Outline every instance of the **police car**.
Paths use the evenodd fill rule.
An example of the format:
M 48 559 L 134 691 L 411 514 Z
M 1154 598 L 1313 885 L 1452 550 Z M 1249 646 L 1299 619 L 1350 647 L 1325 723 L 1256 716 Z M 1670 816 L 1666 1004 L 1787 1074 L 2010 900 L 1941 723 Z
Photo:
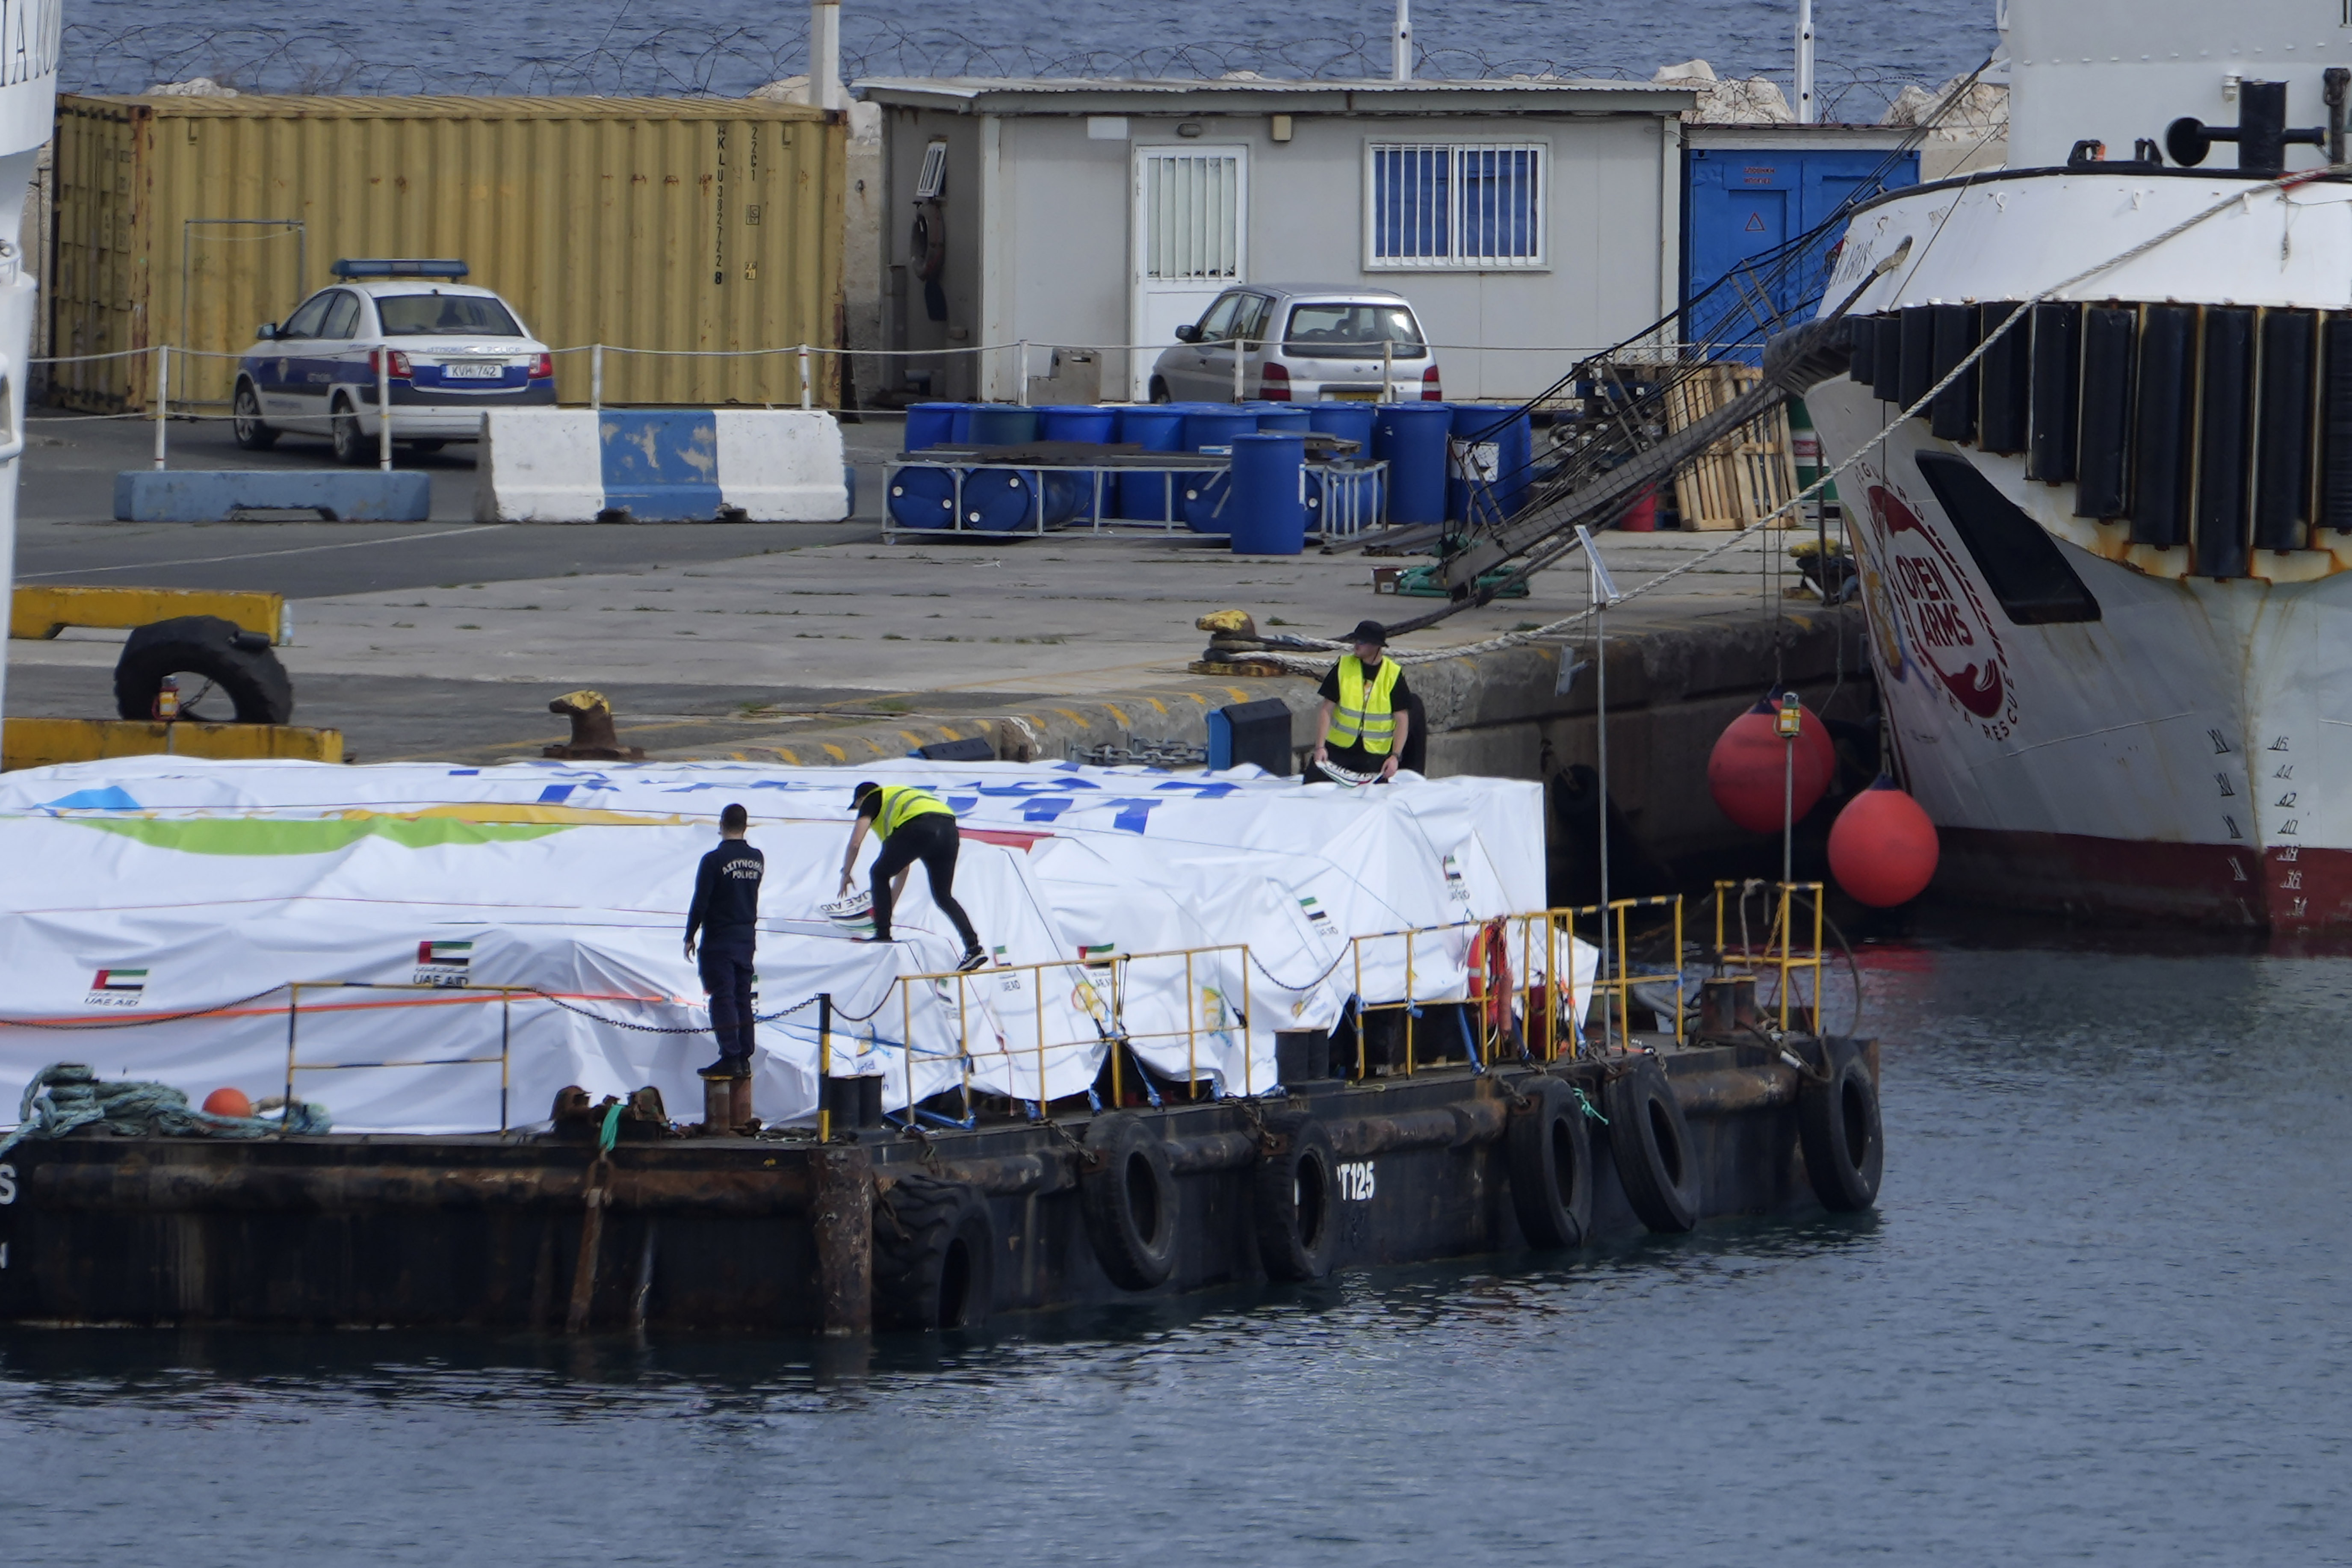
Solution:
M 309 297 L 283 323 L 264 323 L 239 365 L 233 398 L 234 438 L 246 450 L 266 450 L 286 433 L 327 436 L 338 460 L 355 465 L 373 460 L 379 449 L 380 422 L 376 410 L 381 360 L 388 359 L 393 438 L 424 451 L 479 437 L 482 412 L 490 407 L 551 405 L 557 401 L 551 357 L 546 346 L 531 338 L 510 308 L 492 290 L 463 284 L 468 269 L 459 259 L 344 259 L 331 268 L 338 281 Z

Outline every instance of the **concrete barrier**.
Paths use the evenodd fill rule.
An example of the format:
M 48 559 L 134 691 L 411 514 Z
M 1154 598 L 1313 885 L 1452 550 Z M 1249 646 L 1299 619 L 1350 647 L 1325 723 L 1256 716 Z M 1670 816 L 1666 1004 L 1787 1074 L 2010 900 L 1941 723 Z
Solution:
M 143 470 L 118 472 L 115 488 L 115 520 L 143 522 L 201 522 L 225 521 L 244 513 L 267 510 L 311 510 L 332 521 L 423 521 L 429 516 L 430 481 L 425 472 L 367 470 Z
M 43 585 L 15 588 L 8 632 L 11 638 L 52 639 L 67 627 L 128 629 L 181 616 L 211 616 L 228 620 L 242 629 L 266 635 L 280 646 L 291 643 L 291 613 L 280 595 L 257 591 Z
M 494 410 L 487 416 L 478 460 L 477 520 L 486 521 L 831 521 L 845 519 L 851 510 L 840 430 L 833 416 L 823 411 L 731 409 L 704 410 Z
M 343 761 L 343 739 L 341 731 L 285 725 L 47 718 L 9 718 L 0 732 L 0 767 L 9 770 L 138 755 L 173 754 L 220 760 L 268 759 L 337 763 Z

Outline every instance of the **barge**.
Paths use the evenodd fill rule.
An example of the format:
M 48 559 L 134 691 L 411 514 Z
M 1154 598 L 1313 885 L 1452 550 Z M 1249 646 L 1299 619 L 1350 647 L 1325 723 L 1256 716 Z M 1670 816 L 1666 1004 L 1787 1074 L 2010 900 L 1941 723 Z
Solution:
M 1874 1042 L 1817 1031 L 1822 952 L 1790 938 L 1811 886 L 1782 889 L 1769 938 L 1754 951 L 1717 941 L 1711 977 L 1686 988 L 1675 968 L 1635 963 L 1623 939 L 1587 991 L 1551 994 L 1511 952 L 1644 915 L 1682 952 L 1680 901 L 1651 899 L 1491 922 L 1469 936 L 1476 982 L 1459 1002 L 1413 996 L 1353 1004 L 1338 1026 L 1277 1035 L 1278 1087 L 1208 1098 L 1130 1049 L 1118 960 L 1058 966 L 1093 974 L 1106 1003 L 1103 1068 L 1083 1095 L 1034 1102 L 973 1090 L 987 1041 L 962 1040 L 961 1081 L 888 1115 L 878 1077 L 824 1077 L 815 1126 L 761 1128 L 744 1080 L 708 1083 L 702 1124 L 671 1124 L 655 1091 L 598 1103 L 567 1087 L 543 1125 L 485 1134 L 119 1136 L 98 1126 L 16 1143 L 0 1161 L 0 1321 L 65 1326 L 446 1327 L 531 1331 L 752 1332 L 818 1335 L 965 1329 L 1024 1310 L 1148 1299 L 1235 1282 L 1315 1280 L 1349 1268 L 1526 1248 L 1562 1252 L 1727 1217 L 1863 1210 L 1874 1205 L 1885 1159 Z M 920 991 L 976 982 L 942 973 L 899 981 Z M 836 1062 L 829 996 L 819 1021 L 827 1068 Z

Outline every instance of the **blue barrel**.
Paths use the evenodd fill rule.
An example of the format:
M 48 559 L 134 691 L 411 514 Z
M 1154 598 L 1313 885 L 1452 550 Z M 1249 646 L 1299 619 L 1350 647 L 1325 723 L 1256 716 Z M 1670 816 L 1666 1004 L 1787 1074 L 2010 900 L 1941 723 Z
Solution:
M 1259 432 L 1287 432 L 1303 434 L 1313 428 L 1311 414 L 1306 406 L 1286 404 L 1254 404 L 1249 406 L 1256 418 Z
M 889 518 L 895 526 L 912 529 L 947 529 L 954 523 L 954 470 L 925 468 L 901 468 L 889 474 L 887 500 Z
M 1249 409 L 1225 405 L 1195 405 L 1183 418 L 1183 449 L 1197 452 L 1207 447 L 1229 447 L 1236 437 L 1255 432 L 1258 428 L 1257 415 Z
M 1137 405 L 1118 409 L 1116 439 L 1153 452 L 1183 450 L 1182 435 L 1185 410 L 1172 405 Z M 1119 475 L 1117 514 L 1126 520 L 1160 521 L 1167 520 L 1169 492 L 1165 476 L 1160 471 L 1132 470 Z
M 1300 496 L 1305 441 L 1298 431 L 1275 431 L 1239 436 L 1234 439 L 1227 509 L 1232 552 L 1255 555 L 1297 555 L 1303 552 L 1307 513 Z
M 968 418 L 972 404 L 940 402 L 913 405 L 907 411 L 904 450 L 912 452 L 955 442 L 959 413 Z
M 1497 510 L 1505 519 L 1513 514 L 1525 496 L 1530 479 L 1532 431 L 1528 415 L 1512 408 L 1483 405 L 1455 405 L 1451 429 L 1451 439 L 1472 444 L 1474 467 L 1485 468 L 1496 477 L 1475 500 L 1479 521 L 1493 521 Z M 1449 461 L 1447 489 L 1447 516 L 1450 521 L 1469 521 L 1474 490 L 1468 475 L 1455 472 Z
M 969 440 L 974 446 L 1004 446 L 1027 444 L 1037 439 L 1038 411 L 1034 408 L 1010 405 L 991 404 L 977 405 L 971 411 Z
M 1372 454 L 1375 405 L 1364 403 L 1323 402 L 1304 406 L 1309 416 L 1308 429 L 1355 441 L 1359 444 L 1358 459 L 1369 460 Z
M 1115 440 L 1119 416 L 1118 409 L 1086 405 L 1051 405 L 1038 409 L 1037 431 L 1039 439 L 1105 445 Z M 1094 521 L 1095 476 L 1083 473 L 1044 473 L 1046 526 L 1059 526 L 1073 521 Z M 1105 505 L 1114 502 L 1112 476 L 1104 477 Z
M 966 529 L 986 531 L 1010 531 L 1032 525 L 1040 493 L 1037 475 L 1031 471 L 1000 468 L 976 468 L 965 471 L 963 479 L 963 524 Z
M 1389 463 L 1389 522 L 1395 524 L 1443 523 L 1445 517 L 1448 441 L 1454 411 L 1449 404 L 1424 402 L 1379 405 L 1375 415 L 1373 456 Z

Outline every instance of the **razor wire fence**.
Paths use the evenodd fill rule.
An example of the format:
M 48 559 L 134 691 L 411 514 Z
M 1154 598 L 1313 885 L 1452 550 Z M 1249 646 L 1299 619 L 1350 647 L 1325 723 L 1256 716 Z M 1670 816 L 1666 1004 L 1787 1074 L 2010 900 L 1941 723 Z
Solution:
M 381 30 L 322 21 L 313 26 L 72 23 L 65 27 L 60 85 L 70 92 L 129 94 L 201 78 L 238 92 L 347 95 L 737 97 L 807 72 L 808 31 L 804 19 L 756 25 L 673 25 L 606 33 L 584 49 L 546 51 L 544 37 L 518 40 L 506 59 L 472 28 L 439 59 L 427 48 L 398 59 L 386 53 Z M 909 26 L 886 18 L 847 18 L 841 59 L 844 78 L 971 77 L 1308 80 L 1385 79 L 1391 68 L 1388 34 L 1355 32 L 1291 39 L 1212 40 L 1121 47 L 1063 47 L 977 37 L 950 28 Z M 1418 46 L 1414 73 L 1426 79 L 1650 79 L 1647 72 L 1606 59 L 1504 48 Z M 1915 75 L 1883 64 L 1822 62 L 1816 68 L 1817 98 L 1823 119 L 1875 121 Z M 1729 68 L 1780 80 L 1788 72 L 1750 64 Z

